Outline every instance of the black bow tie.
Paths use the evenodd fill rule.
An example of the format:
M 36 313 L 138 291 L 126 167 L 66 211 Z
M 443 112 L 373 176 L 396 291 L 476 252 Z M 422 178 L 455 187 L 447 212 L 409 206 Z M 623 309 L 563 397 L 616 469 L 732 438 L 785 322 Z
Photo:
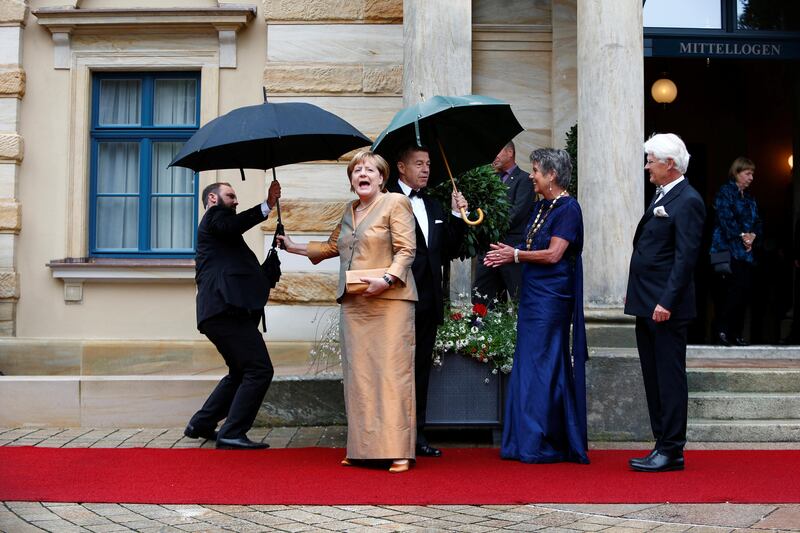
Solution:
M 411 189 L 408 195 L 409 198 L 412 198 L 416 196 L 419 197 L 421 197 L 421 195 L 420 191 L 413 189 Z

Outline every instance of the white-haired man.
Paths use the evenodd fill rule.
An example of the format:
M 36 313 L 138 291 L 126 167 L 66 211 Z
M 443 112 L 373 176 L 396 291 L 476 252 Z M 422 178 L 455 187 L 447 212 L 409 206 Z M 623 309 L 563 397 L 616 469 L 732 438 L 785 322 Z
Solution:
M 630 265 L 625 308 L 625 313 L 636 317 L 636 337 L 652 430 L 655 438 L 655 447 L 648 456 L 629 460 L 633 470 L 653 472 L 684 469 L 683 451 L 686 441 L 688 390 L 686 374 L 686 350 L 688 325 L 696 315 L 693 273 L 699 252 L 705 217 L 705 206 L 701 197 L 684 176 L 690 157 L 682 140 L 674 134 L 659 134 L 651 137 L 644 145 L 649 181 L 657 186 L 656 194 L 636 228 Z

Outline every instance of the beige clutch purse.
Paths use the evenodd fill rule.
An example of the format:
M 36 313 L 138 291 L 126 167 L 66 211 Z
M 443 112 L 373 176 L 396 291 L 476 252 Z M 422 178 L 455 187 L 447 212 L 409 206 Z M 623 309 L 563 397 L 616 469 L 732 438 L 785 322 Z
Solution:
M 346 278 L 346 293 L 355 294 L 364 292 L 369 287 L 368 283 L 362 282 L 361 278 L 381 277 L 386 273 L 386 268 L 380 268 L 376 269 L 347 270 L 345 274 Z

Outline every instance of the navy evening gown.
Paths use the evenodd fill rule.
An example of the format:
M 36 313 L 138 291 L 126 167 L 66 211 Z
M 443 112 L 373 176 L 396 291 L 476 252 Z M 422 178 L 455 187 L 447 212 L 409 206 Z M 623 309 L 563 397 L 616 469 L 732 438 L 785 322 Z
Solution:
M 583 224 L 580 206 L 574 198 L 566 196 L 559 198 L 532 240 L 531 250 L 548 249 L 551 237 L 556 236 L 568 241 L 569 245 L 561 260 L 553 265 L 524 263 L 517 326 L 517 343 L 512 370 L 506 390 L 505 412 L 501 451 L 501 457 L 529 463 L 575 462 L 588 464 L 585 382 L 585 364 L 587 352 L 582 300 L 583 288 L 581 252 L 583 244 Z M 541 200 L 535 208 L 528 230 L 540 208 L 544 216 L 551 201 Z M 570 325 L 573 329 L 573 350 L 570 350 Z M 526 250 L 524 242 L 519 248 Z

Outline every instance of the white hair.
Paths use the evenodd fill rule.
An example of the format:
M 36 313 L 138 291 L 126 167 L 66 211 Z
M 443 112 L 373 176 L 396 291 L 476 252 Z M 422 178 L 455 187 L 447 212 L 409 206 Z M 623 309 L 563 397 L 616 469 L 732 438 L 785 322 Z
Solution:
M 665 134 L 653 134 L 644 144 L 644 150 L 645 154 L 650 154 L 660 161 L 665 163 L 667 159 L 672 159 L 677 170 L 684 174 L 688 167 L 690 156 L 683 141 L 677 135 L 670 133 Z

